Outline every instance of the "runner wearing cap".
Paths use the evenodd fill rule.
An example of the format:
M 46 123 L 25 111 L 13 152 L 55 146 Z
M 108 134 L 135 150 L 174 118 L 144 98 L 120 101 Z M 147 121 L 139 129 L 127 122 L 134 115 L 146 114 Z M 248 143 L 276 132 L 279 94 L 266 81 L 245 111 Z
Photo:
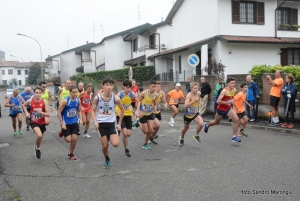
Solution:
M 180 100 L 185 100 L 183 93 L 180 89 L 181 84 L 176 82 L 175 89 L 169 92 L 166 97 L 168 100 L 168 97 L 170 97 L 169 101 L 169 105 L 170 105 L 172 111 L 172 115 L 170 119 L 169 124 L 170 126 L 174 126 L 174 119 L 178 113 L 178 107 Z

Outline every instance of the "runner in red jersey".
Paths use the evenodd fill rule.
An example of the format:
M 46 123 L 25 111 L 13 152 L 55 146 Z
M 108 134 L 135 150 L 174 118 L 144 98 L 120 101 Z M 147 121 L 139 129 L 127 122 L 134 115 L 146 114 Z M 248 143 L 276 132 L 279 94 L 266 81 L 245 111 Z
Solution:
M 89 129 L 91 114 L 91 102 L 93 86 L 92 84 L 87 84 L 86 86 L 86 90 L 80 93 L 79 98 L 81 102 L 82 108 L 81 112 L 83 123 L 85 126 L 85 130 L 83 136 L 83 137 L 90 138 L 91 138 L 91 136 L 87 134 L 88 129 Z
M 41 157 L 41 152 L 40 147 L 43 136 L 43 134 L 45 131 L 45 117 L 49 117 L 50 115 L 47 101 L 41 98 L 42 93 L 43 89 L 39 86 L 34 88 L 34 94 L 32 98 L 28 100 L 22 105 L 25 112 L 27 118 L 30 118 L 30 125 L 33 131 L 35 132 L 36 136 L 36 144 L 34 148 L 35 150 L 35 157 L 38 159 L 42 158 Z M 29 104 L 30 106 L 30 112 L 28 113 L 27 109 L 26 109 Z
M 138 95 L 139 89 L 140 88 L 136 85 L 136 81 L 133 79 L 132 80 L 132 84 L 131 91 L 135 93 L 137 95 Z M 133 97 L 132 102 L 131 104 L 134 109 L 136 101 Z

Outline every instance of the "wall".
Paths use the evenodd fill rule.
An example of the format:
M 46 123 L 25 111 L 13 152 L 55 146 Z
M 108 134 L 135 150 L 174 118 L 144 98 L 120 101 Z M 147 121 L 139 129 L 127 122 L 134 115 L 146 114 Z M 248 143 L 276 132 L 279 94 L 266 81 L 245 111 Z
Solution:
M 25 82 L 26 78 L 28 75 L 25 76 L 25 70 L 29 70 L 29 68 L 28 67 L 24 68 L 8 67 L 0 67 L 0 72 L 2 80 L 1 78 L 0 83 L 1 84 L 3 84 L 3 80 L 7 80 L 7 84 L 9 85 L 9 81 L 15 78 L 16 78 L 18 83 L 19 85 L 19 80 L 21 80 L 22 84 L 22 86 L 25 86 Z M 13 70 L 13 74 L 8 74 L 8 70 L 11 69 Z M 18 75 L 17 72 L 19 70 L 21 70 L 21 75 Z M 5 75 L 2 75 L 2 70 L 5 70 Z
M 50 68 L 46 69 L 49 71 L 47 72 L 56 73 L 54 74 L 58 75 L 58 71 L 60 71 L 60 55 L 54 57 L 52 57 L 52 61 L 50 67 Z
M 91 48 L 91 50 L 90 54 L 92 55 L 91 58 L 93 62 L 92 63 L 93 66 L 95 61 L 96 65 L 96 67 L 104 63 L 105 63 L 105 41 L 101 44 L 99 44 Z M 105 66 L 103 66 L 97 70 L 101 71 L 99 70 L 105 70 Z M 94 55 L 94 54 L 96 53 L 96 59 Z M 95 71 L 97 71 L 96 69 Z M 97 52 L 94 52 L 95 51 Z
M 172 39 L 173 35 L 173 30 L 172 26 L 168 25 L 165 25 L 158 27 L 156 32 L 159 33 L 160 33 L 160 44 L 166 44 L 167 46 L 167 48 L 165 49 L 161 49 L 161 52 L 168 50 L 173 48 L 173 43 Z M 157 44 L 158 46 L 158 36 L 156 36 L 157 38 L 156 37 Z
M 62 53 L 60 57 L 61 58 L 60 62 L 61 61 L 61 82 L 65 82 L 65 80 L 69 79 L 71 75 L 72 76 L 78 74 L 76 71 L 76 68 L 81 66 L 81 55 L 76 55 L 74 51 L 69 51 L 71 52 Z

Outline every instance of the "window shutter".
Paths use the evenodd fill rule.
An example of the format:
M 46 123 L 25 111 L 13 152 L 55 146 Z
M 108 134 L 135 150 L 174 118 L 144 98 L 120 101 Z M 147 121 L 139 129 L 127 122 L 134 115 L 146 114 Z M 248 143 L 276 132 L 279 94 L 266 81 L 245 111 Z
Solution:
M 298 9 L 291 9 L 291 24 L 293 25 L 295 25 L 293 24 L 298 25 Z
M 265 24 L 265 15 L 264 6 L 264 2 L 258 2 L 257 5 L 257 24 L 261 24 L 261 25 Z
M 281 65 L 283 66 L 287 66 L 288 64 L 288 53 L 287 49 L 281 49 Z
M 232 1 L 232 23 L 240 23 L 240 2 L 238 1 Z

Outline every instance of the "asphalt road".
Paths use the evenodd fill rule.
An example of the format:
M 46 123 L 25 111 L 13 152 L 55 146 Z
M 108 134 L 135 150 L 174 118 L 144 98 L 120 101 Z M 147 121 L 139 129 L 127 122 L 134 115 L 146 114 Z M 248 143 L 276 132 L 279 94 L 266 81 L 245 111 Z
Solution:
M 112 168 L 108 170 L 103 168 L 104 159 L 97 132 L 90 128 L 91 139 L 86 139 L 79 135 L 75 152 L 79 160 L 73 162 L 67 158 L 69 144 L 57 136 L 59 124 L 54 111 L 51 115 L 51 123 L 48 127 L 41 146 L 43 158 L 39 160 L 34 157 L 35 136 L 32 131 L 26 132 L 24 127 L 24 136 L 13 137 L 11 120 L 8 116 L 8 109 L 3 107 L 4 100 L 4 92 L 0 92 L 0 103 L 2 107 L 2 115 L 0 119 L 0 200 L 34 200 L 121 200 L 261 200 L 299 200 L 300 190 L 300 163 L 300 135 L 249 129 L 245 131 L 250 137 L 242 138 L 242 142 L 237 144 L 231 142 L 232 126 L 216 126 L 211 128 L 207 134 L 201 132 L 202 143 L 197 143 L 192 137 L 195 131 L 195 122 L 191 123 L 190 130 L 186 135 L 184 148 L 177 145 L 183 124 L 182 113 L 175 119 L 176 123 L 174 127 L 168 127 L 167 120 L 170 113 L 164 113 L 161 129 L 157 141 L 159 145 L 152 145 L 152 151 L 142 149 L 144 134 L 138 129 L 134 128 L 132 136 L 129 140 L 129 147 L 132 157 L 128 158 L 124 156 L 124 148 L 122 142 L 118 148 L 109 147 Z M 9 147 L 1 147 L 5 143 L 9 143 Z

